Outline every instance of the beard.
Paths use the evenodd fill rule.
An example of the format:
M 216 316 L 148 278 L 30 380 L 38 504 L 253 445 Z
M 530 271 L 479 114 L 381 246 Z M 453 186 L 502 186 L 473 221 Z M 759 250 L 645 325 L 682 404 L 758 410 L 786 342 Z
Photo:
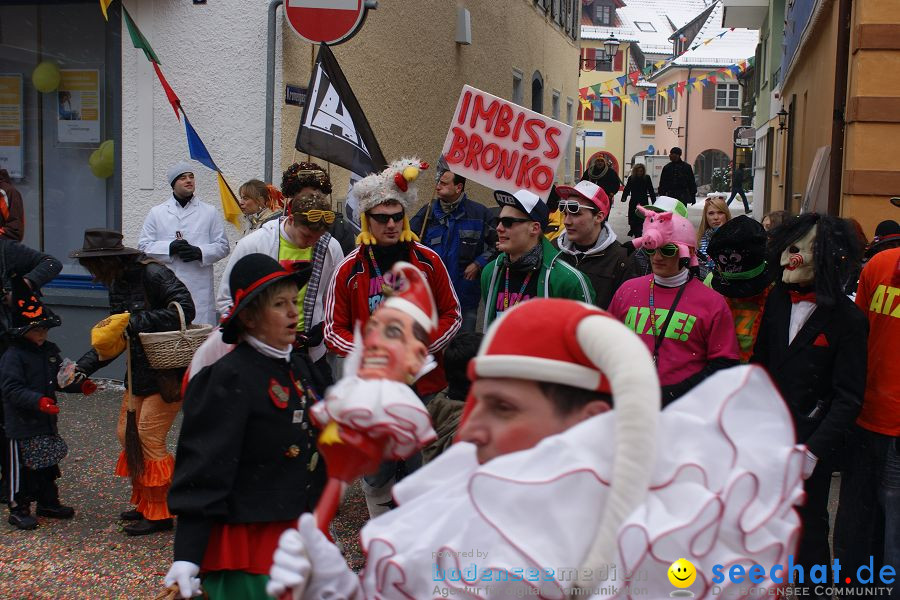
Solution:
M 405 384 L 385 379 L 363 379 L 356 376 L 349 376 L 342 379 L 328 390 L 324 400 L 312 406 L 310 412 L 317 425 L 323 428 L 333 420 L 345 428 L 367 434 L 370 438 L 382 442 L 385 460 L 401 460 L 407 458 L 437 438 L 427 410 L 413 390 Z

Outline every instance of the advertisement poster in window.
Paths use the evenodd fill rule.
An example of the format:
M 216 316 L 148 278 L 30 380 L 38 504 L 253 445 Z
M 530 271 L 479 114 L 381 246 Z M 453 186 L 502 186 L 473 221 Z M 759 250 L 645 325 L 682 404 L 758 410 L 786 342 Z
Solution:
M 58 102 L 58 143 L 92 144 L 101 142 L 99 69 L 63 69 L 61 73 L 61 81 L 57 92 Z
M 11 178 L 22 179 L 24 158 L 23 147 L 23 79 L 21 74 L 0 74 L 0 168 L 7 170 Z

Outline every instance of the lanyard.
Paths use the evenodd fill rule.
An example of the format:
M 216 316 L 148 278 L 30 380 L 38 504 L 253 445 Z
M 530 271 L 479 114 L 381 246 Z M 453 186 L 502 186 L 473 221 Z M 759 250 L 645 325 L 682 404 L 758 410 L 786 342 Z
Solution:
M 651 323 L 652 328 L 655 339 L 653 354 L 653 362 L 657 365 L 659 351 L 664 335 L 670 320 L 685 289 L 690 281 L 690 277 L 685 283 L 680 286 L 672 304 L 660 328 L 657 329 L 655 313 L 654 294 L 655 278 L 651 277 L 649 293 L 649 307 Z
M 376 278 L 382 278 L 382 284 L 381 289 L 383 293 L 389 292 L 392 288 L 384 281 L 381 270 L 378 264 L 373 251 L 372 246 L 368 246 L 368 254 L 370 259 L 372 263 L 376 274 Z
M 504 302 L 503 306 L 505 312 L 509 307 L 509 277 L 510 269 L 508 265 L 506 270 L 505 279 Z M 517 299 L 512 306 L 516 306 L 521 301 L 531 277 L 534 271 L 529 271 L 526 276 L 522 285 Z

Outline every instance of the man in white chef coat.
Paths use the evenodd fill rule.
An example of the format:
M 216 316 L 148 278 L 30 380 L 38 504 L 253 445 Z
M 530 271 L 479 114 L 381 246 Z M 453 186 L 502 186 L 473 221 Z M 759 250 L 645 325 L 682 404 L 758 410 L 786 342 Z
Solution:
M 144 221 L 138 248 L 149 256 L 169 266 L 190 291 L 196 308 L 195 324 L 216 324 L 214 294 L 213 265 L 229 254 L 229 245 L 225 235 L 223 217 L 210 205 L 200 200 L 195 194 L 194 166 L 189 162 L 181 161 L 170 167 L 167 172 L 167 180 L 172 187 L 172 195 L 164 202 L 152 208 Z

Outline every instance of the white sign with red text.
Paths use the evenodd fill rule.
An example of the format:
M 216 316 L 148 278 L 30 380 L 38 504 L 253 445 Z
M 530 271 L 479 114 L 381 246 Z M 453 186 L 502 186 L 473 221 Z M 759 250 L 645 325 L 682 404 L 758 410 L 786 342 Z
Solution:
M 526 188 L 546 201 L 554 181 L 557 168 L 567 148 L 572 127 L 503 99 L 466 85 L 463 89 L 442 152 L 451 171 L 492 189 L 513 192 Z

